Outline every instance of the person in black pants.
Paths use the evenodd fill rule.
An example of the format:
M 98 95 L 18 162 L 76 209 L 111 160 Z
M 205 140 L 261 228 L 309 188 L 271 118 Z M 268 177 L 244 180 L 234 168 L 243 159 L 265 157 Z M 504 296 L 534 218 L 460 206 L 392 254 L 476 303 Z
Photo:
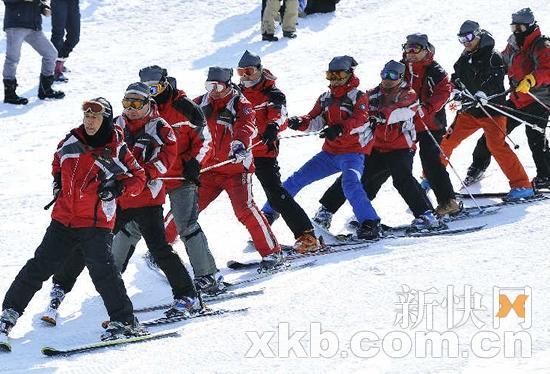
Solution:
M 316 237 L 310 220 L 306 213 L 282 185 L 277 159 L 279 143 L 278 134 L 286 125 L 287 120 L 286 111 L 286 97 L 275 85 L 275 78 L 270 71 L 262 66 L 260 57 L 246 50 L 239 62 L 237 71 L 240 77 L 240 87 L 244 96 L 251 102 L 255 109 L 256 121 L 259 137 L 265 143 L 252 148 L 255 167 L 255 173 L 262 186 L 271 205 L 280 213 L 297 240 L 293 248 L 298 252 L 303 253 L 319 249 L 319 243 Z M 271 225 L 279 215 L 277 214 L 269 215 L 265 213 L 264 214 Z
M 52 18 L 52 28 L 51 41 L 57 50 L 58 54 L 54 71 L 55 81 L 62 82 L 67 82 L 68 80 L 63 73 L 65 70 L 64 64 L 69 55 L 80 40 L 80 17 L 79 0 L 51 0 Z
M 2 306 L 3 311 L 0 320 L 0 341 L 7 342 L 8 334 L 35 294 L 49 277 L 62 266 L 65 259 L 78 253 L 104 303 L 110 318 L 106 331 L 102 336 L 103 340 L 115 339 L 123 335 L 140 335 L 148 333 L 139 324 L 133 314 L 133 307 L 121 277 L 115 268 L 110 250 L 117 197 L 139 193 L 143 188 L 145 181 L 145 172 L 137 163 L 113 125 L 112 108 L 109 102 L 103 98 L 97 98 L 83 103 L 84 120 L 82 125 L 72 130 L 59 145 L 54 157 L 52 172 L 54 177 L 53 190 L 55 203 L 52 214 L 52 220 L 40 245 L 33 256 L 21 270 L 6 293 Z

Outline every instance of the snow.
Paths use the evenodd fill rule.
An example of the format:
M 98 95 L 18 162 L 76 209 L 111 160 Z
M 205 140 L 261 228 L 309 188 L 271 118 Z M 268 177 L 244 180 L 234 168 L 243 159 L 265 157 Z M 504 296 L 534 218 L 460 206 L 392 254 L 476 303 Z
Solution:
M 101 332 L 100 323 L 107 315 L 86 271 L 61 307 L 58 327 L 44 327 L 38 319 L 47 304 L 50 281 L 38 292 L 12 332 L 13 353 L 1 355 L 0 372 L 126 372 L 138 370 L 152 372 L 346 372 L 393 373 L 416 372 L 452 373 L 504 372 L 545 373 L 550 369 L 550 288 L 548 284 L 547 223 L 550 218 L 547 202 L 503 208 L 499 214 L 455 223 L 453 227 L 487 223 L 485 230 L 460 236 L 387 240 L 360 251 L 320 257 L 313 268 L 280 274 L 251 288 L 266 287 L 264 295 L 217 304 L 226 308 L 250 307 L 249 313 L 194 322 L 186 325 L 178 337 L 64 358 L 48 359 L 39 354 L 42 346 L 64 347 L 97 340 Z M 407 33 L 426 32 L 437 49 L 436 58 L 449 72 L 461 49 L 455 35 L 462 21 L 473 18 L 494 35 L 498 47 L 503 48 L 509 33 L 510 13 L 530 5 L 544 32 L 548 33 L 550 12 L 546 1 L 462 1 L 458 2 L 351 0 L 341 1 L 335 14 L 315 15 L 299 20 L 298 39 L 267 43 L 260 41 L 260 2 L 240 0 L 154 1 L 82 0 L 82 40 L 68 61 L 70 83 L 56 86 L 68 93 L 64 101 L 39 101 L 36 96 L 40 58 L 25 44 L 18 70 L 19 94 L 30 98 L 29 105 L 17 107 L 0 103 L 0 131 L 4 140 L 0 160 L 0 295 L 5 293 L 16 274 L 40 242 L 51 217 L 42 208 L 51 198 L 50 162 L 58 140 L 81 120 L 80 105 L 83 100 L 98 96 L 108 97 L 119 114 L 124 87 L 138 79 L 138 69 L 155 63 L 167 68 L 191 97 L 200 95 L 208 66 L 234 66 L 246 48 L 261 54 L 264 65 L 279 77 L 278 86 L 286 93 L 290 115 L 306 114 L 325 87 L 324 72 L 332 56 L 346 54 L 356 57 L 363 90 L 378 84 L 378 73 L 386 60 L 400 58 L 400 48 Z M 445 296 L 450 285 L 459 297 L 468 285 L 481 296 L 486 310 L 474 313 L 486 325 L 478 329 L 471 320 L 451 331 L 459 337 L 462 350 L 477 332 L 520 331 L 518 325 L 508 321 L 500 330 L 493 329 L 493 287 L 531 287 L 532 325 L 527 331 L 532 339 L 532 357 L 505 358 L 503 351 L 489 359 L 470 356 L 416 358 L 414 351 L 398 359 L 381 351 L 374 357 L 365 359 L 351 353 L 350 340 L 357 332 L 371 331 L 381 338 L 391 331 L 414 335 L 414 331 L 426 331 L 425 321 L 413 330 L 395 325 L 398 294 L 404 285 L 417 290 L 437 289 L 438 300 Z M 225 193 L 199 217 L 218 264 L 229 281 L 247 274 L 229 272 L 224 265 L 228 259 L 255 259 L 257 254 L 244 251 L 248 234 L 235 218 Z M 146 248 L 141 242 L 123 278 L 136 307 L 170 299 L 167 285 L 141 260 Z M 312 136 L 282 141 L 280 162 L 284 179 L 319 150 L 323 141 Z M 373 203 L 386 224 L 403 224 L 413 219 L 391 184 L 387 182 Z M 331 358 L 317 357 L 308 349 L 317 323 L 336 334 L 340 342 L 337 353 Z M 296 198 L 311 216 L 318 207 L 317 200 L 334 178 L 328 178 L 304 189 Z M 278 332 L 269 343 L 278 357 L 247 357 L 253 333 Z M 483 191 L 507 191 L 507 182 L 494 161 L 479 188 Z M 477 135 L 462 144 L 451 160 L 460 174 L 464 176 Z M 302 341 L 307 358 L 298 349 L 286 356 L 284 330 L 287 322 L 290 332 L 309 331 Z M 511 135 L 520 146 L 518 153 L 531 179 L 536 173 L 522 129 Z M 293 237 L 282 221 L 277 221 L 273 228 L 281 243 L 292 243 Z M 334 219 L 333 232 L 339 232 L 352 211 L 347 203 Z M 447 332 L 445 315 L 440 307 L 434 317 L 434 331 Z M 253 188 L 258 205 L 266 200 L 258 182 Z M 185 258 L 185 250 L 180 242 L 175 248 Z M 453 308 L 459 319 L 462 313 L 457 304 Z M 6 42 L 1 39 L 0 51 L 5 52 Z M 50 23 L 46 19 L 45 30 L 49 35 Z M 414 175 L 421 175 L 417 161 Z M 460 182 L 452 175 L 456 188 Z

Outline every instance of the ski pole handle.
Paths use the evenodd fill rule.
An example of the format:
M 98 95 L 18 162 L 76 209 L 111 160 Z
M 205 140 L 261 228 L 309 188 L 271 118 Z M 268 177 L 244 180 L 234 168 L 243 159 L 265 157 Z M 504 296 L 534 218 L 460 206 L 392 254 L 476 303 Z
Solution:
M 44 210 L 48 210 L 56 201 L 59 195 L 56 195 L 48 204 L 43 207 Z

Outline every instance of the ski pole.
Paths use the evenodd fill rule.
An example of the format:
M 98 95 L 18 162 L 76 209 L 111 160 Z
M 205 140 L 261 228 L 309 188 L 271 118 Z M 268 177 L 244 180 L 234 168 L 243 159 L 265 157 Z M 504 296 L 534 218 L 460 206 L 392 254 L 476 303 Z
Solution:
M 480 212 L 484 211 L 483 210 L 478 203 L 471 192 L 465 184 L 464 182 L 450 161 L 449 157 L 447 156 L 429 129 L 427 125 L 423 119 L 419 116 L 424 128 L 427 132 L 434 143 L 443 157 L 444 157 L 451 169 L 454 173 L 461 183 L 463 187 L 467 192 Z
M 496 121 L 488 112 L 485 107 L 485 105 L 481 103 L 480 99 L 472 95 L 468 89 L 464 86 L 463 85 L 463 89 L 467 96 L 469 97 L 479 104 L 479 107 L 484 113 L 488 118 L 490 118 L 493 123 L 501 133 L 505 135 L 505 136 L 512 144 L 514 148 L 515 149 L 519 149 L 519 145 L 514 142 L 511 138 L 506 132 L 506 130 L 501 129 L 501 128 Z M 491 108 L 492 107 L 488 102 L 486 105 Z
M 494 110 L 508 117 L 517 121 L 521 124 L 525 124 L 527 126 L 531 127 L 532 129 L 541 133 L 544 133 L 544 129 L 543 129 L 528 122 L 517 117 L 498 108 L 488 103 L 487 105 L 489 108 Z
M 505 105 L 495 103 L 491 103 L 491 104 L 507 111 L 513 112 L 523 116 L 530 117 L 541 121 L 550 122 L 550 119 L 541 117 L 536 115 L 519 110 Z
M 46 205 L 42 208 L 45 210 L 48 210 L 56 201 L 59 195 L 58 193 L 57 195 L 55 195 L 53 199 Z
M 223 166 L 227 164 L 232 163 L 236 160 L 235 159 L 234 157 L 218 163 L 201 169 L 199 173 L 201 174 L 207 171 Z M 164 180 L 185 180 L 185 178 L 183 177 L 160 177 L 155 179 Z M 249 151 L 256 146 L 262 143 L 262 141 L 258 141 L 247 148 L 247 151 Z
M 293 135 L 281 136 L 277 138 L 279 139 L 287 139 L 305 137 L 310 136 L 317 135 L 321 132 L 319 131 L 314 131 L 316 132 L 312 132 L 297 134 Z
M 548 111 L 550 112 L 550 106 L 546 105 L 542 100 L 537 97 L 537 96 L 530 92 L 528 92 L 529 97 L 530 96 L 537 102 L 542 106 Z

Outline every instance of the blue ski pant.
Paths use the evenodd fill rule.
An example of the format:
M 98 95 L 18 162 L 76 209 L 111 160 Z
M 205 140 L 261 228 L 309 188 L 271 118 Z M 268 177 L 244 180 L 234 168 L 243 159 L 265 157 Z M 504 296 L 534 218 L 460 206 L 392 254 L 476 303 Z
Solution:
M 287 190 L 290 195 L 294 197 L 302 188 L 314 182 L 334 174 L 342 172 L 342 187 L 345 196 L 352 206 L 354 214 L 360 222 L 367 220 L 380 220 L 361 184 L 361 178 L 364 168 L 364 155 L 360 153 L 334 154 L 323 151 L 321 151 L 302 166 L 299 170 L 294 173 L 283 183 L 283 187 Z M 267 202 L 261 210 L 265 213 L 271 214 L 275 211 Z

